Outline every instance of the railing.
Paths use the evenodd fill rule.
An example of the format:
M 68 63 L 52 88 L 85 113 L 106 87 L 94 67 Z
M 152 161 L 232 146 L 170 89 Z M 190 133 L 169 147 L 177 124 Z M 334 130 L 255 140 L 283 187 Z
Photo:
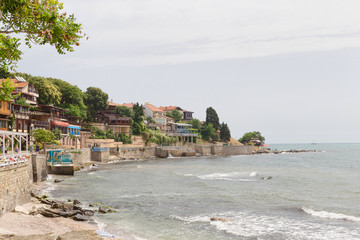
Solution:
M 93 147 L 92 150 L 94 152 L 104 152 L 109 151 L 109 148 L 105 148 Z
M 0 167 L 10 166 L 13 165 L 26 162 L 27 161 L 30 159 L 30 155 L 29 152 L 21 152 L 23 153 L 13 154 L 7 154 L 0 156 Z
M 45 121 L 32 120 L 31 123 L 31 124 L 43 126 L 49 126 L 49 122 Z

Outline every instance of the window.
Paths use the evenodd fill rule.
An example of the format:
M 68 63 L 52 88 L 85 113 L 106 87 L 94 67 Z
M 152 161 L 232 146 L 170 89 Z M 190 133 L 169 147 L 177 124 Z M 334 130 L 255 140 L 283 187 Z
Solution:
M 0 121 L 0 128 L 3 128 L 3 121 Z
M 10 110 L 10 103 L 8 103 L 8 110 Z

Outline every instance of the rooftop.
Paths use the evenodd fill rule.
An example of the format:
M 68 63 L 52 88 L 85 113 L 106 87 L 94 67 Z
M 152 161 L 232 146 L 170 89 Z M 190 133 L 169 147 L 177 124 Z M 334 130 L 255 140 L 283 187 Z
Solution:
M 151 111 L 156 112 L 165 112 L 163 110 L 155 106 L 150 104 L 146 104 L 145 106 L 147 106 Z

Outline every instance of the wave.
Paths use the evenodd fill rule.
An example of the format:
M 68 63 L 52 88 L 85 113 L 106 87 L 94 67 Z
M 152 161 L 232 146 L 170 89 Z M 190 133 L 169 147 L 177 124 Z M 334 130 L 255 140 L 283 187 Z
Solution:
M 188 174 L 184 174 L 184 176 L 191 177 L 193 176 L 200 179 L 205 180 L 219 180 L 234 181 L 238 181 L 249 182 L 256 181 L 253 179 L 248 179 L 249 173 L 245 172 L 232 172 L 228 173 L 215 173 L 204 175 L 198 175 Z
M 304 207 L 302 207 L 301 210 L 306 213 L 313 216 L 317 217 L 330 219 L 341 220 L 350 221 L 360 223 L 360 217 L 353 216 L 340 213 L 335 213 L 331 212 L 314 210 L 310 208 Z
M 174 219 L 192 224 L 207 224 L 213 227 L 218 231 L 222 231 L 233 235 L 252 238 L 279 239 L 315 239 L 319 240 L 332 239 L 356 239 L 355 237 L 360 235 L 359 229 L 353 228 L 349 228 L 342 226 L 337 226 L 324 224 L 298 219 L 294 219 L 286 217 L 261 215 L 245 212 L 226 212 L 220 213 L 206 214 L 186 217 L 180 216 L 170 216 Z

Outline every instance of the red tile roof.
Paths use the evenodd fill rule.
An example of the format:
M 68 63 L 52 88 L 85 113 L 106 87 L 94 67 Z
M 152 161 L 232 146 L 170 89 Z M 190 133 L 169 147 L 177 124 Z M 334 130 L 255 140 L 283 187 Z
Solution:
M 116 106 L 114 107 L 119 106 L 124 106 L 129 108 L 133 108 L 134 104 L 135 103 L 125 103 L 121 104 L 110 102 L 109 103 L 108 102 L 109 106 Z
M 16 86 L 18 88 L 22 88 L 28 85 L 30 83 L 26 82 L 21 82 L 16 79 L 10 79 Z M 2 82 L 6 79 L 0 79 L 0 84 L 2 84 Z
M 165 112 L 159 108 L 155 107 L 156 106 L 149 104 L 144 105 L 147 106 L 151 111 L 156 112 Z

